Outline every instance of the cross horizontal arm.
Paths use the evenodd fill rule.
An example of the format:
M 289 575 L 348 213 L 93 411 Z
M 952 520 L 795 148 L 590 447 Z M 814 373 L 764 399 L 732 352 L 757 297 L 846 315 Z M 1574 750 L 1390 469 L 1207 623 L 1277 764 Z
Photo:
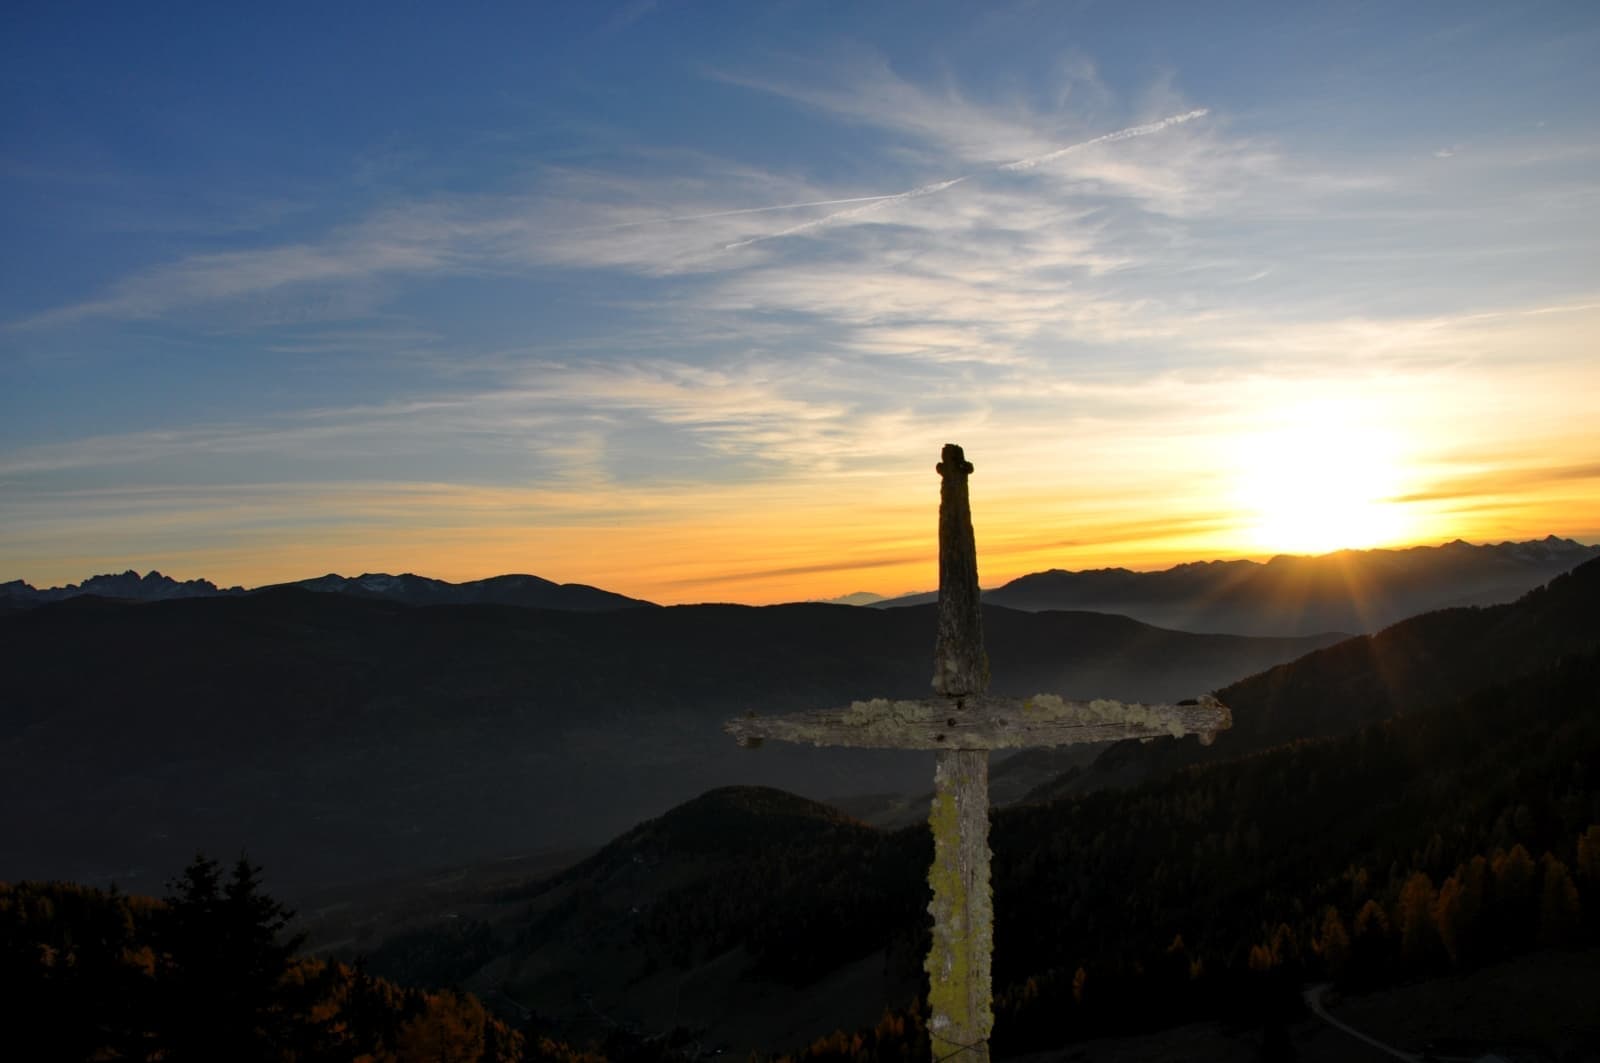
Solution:
M 723 729 L 747 747 L 769 740 L 828 746 L 898 749 L 992 749 L 1054 746 L 1196 734 L 1208 746 L 1217 732 L 1231 727 L 1231 711 L 1214 698 L 1206 695 L 1190 703 L 1149 705 L 1106 700 L 1070 701 L 1049 695 L 1020 698 L 969 695 L 931 699 L 858 701 L 845 708 L 809 711 L 774 717 L 747 716 L 728 721 Z

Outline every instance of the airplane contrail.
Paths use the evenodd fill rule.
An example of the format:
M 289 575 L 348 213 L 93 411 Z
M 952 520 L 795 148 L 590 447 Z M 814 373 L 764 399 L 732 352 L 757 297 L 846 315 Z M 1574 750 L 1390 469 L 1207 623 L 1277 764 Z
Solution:
M 1074 151 L 1101 143 L 1112 142 L 1155 133 L 1170 127 L 1209 115 L 1209 109 L 1201 108 L 1152 122 L 1127 128 L 1063 147 L 1037 156 L 1008 163 L 995 167 L 996 171 L 1021 171 L 1031 169 Z
M 1095 145 L 1148 135 L 1209 115 L 1209 108 L 1200 108 L 1152 122 L 1129 127 L 1072 144 L 1038 155 L 994 166 L 957 177 L 924 185 L 898 193 L 879 196 L 859 197 L 850 201 L 865 204 L 849 210 L 835 212 L 773 233 L 759 235 L 724 245 L 723 251 L 735 250 L 761 242 L 788 236 L 825 226 L 839 219 L 856 216 L 876 209 L 890 202 L 918 198 L 940 192 L 984 173 L 997 172 L 1018 172 L 1032 169 L 1068 154 Z M 788 204 L 726 213 L 752 213 L 826 204 Z
M 756 236 L 725 245 L 723 250 L 734 250 L 759 242 L 789 236 L 821 227 L 843 218 L 858 216 L 888 202 L 918 198 L 940 192 L 987 172 L 1013 172 L 1029 170 L 1070 153 L 1090 146 L 1147 135 L 1208 115 L 1209 109 L 1201 108 L 1148 123 L 1129 127 L 1069 145 L 1035 156 L 998 165 L 954 178 L 931 183 L 895 193 L 804 201 L 645 219 L 599 226 L 588 226 L 558 231 L 565 233 L 618 231 L 633 228 L 820 207 L 847 206 L 855 209 L 840 211 L 771 233 Z
M 838 219 L 855 216 L 868 212 L 892 200 L 907 200 L 937 193 L 969 179 L 971 174 L 922 186 L 902 192 L 884 196 L 864 197 L 874 201 L 850 210 L 837 212 L 801 223 L 773 233 L 759 235 L 724 245 L 722 251 L 735 250 L 759 242 L 793 235 L 829 224 Z

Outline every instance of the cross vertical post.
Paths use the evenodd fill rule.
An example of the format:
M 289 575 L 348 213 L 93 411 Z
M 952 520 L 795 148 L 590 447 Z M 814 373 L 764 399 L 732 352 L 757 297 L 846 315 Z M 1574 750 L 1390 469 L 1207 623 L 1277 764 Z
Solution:
M 929 1029 L 933 1059 L 940 1060 L 965 1052 L 975 1061 L 988 1062 L 987 1042 L 992 1029 L 991 974 L 993 918 L 988 831 L 988 750 L 981 748 L 953 748 L 936 753 L 935 790 L 929 818 L 935 853 L 929 875 L 934 937 L 925 965 L 929 980 Z M 942 477 L 939 522 L 940 579 L 933 687 L 948 702 L 953 724 L 965 712 L 964 697 L 985 694 L 990 674 L 983 642 L 975 544 L 967 480 L 973 469 L 960 446 L 947 443 L 936 470 Z

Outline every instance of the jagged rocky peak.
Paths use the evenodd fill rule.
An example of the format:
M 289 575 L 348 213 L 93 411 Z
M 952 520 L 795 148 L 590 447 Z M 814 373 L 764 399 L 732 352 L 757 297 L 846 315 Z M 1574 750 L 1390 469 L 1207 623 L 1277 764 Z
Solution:
M 120 573 L 109 573 L 92 576 L 77 584 L 38 589 L 20 579 L 0 585 L 0 597 L 15 602 L 34 604 L 87 595 L 144 601 L 168 600 L 176 598 L 207 597 L 244 593 L 241 587 L 223 589 L 207 579 L 176 580 L 153 569 L 142 576 L 133 568 Z

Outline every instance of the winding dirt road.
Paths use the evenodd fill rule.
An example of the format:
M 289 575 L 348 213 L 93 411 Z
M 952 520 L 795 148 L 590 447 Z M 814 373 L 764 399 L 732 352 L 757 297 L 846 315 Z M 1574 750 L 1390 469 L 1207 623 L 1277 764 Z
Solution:
M 1414 1063 L 1422 1063 L 1422 1057 L 1402 1051 L 1376 1039 L 1334 1018 L 1326 1009 L 1323 1003 L 1323 995 L 1330 987 L 1330 983 L 1321 983 L 1306 989 L 1303 994 L 1306 1004 L 1320 1019 L 1348 1035 L 1372 1047 L 1398 1059 Z

